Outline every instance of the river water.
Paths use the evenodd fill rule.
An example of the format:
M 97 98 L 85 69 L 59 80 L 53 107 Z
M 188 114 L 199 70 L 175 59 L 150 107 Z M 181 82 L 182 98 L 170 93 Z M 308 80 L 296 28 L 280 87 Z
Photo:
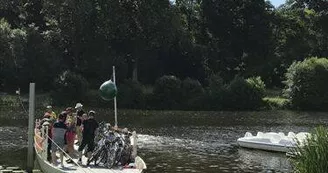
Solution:
M 311 131 L 315 126 L 328 124 L 328 117 L 327 113 L 280 111 L 238 112 L 195 112 L 173 111 L 143 111 L 125 110 L 119 112 L 119 127 L 127 127 L 131 130 L 135 130 L 139 133 L 138 138 L 138 153 L 144 160 L 148 167 L 145 173 L 152 173 L 165 172 L 169 173 L 182 172 L 200 172 L 204 173 L 231 172 L 292 172 L 292 168 L 288 160 L 284 154 L 244 149 L 235 147 L 236 140 L 241 137 L 248 131 L 255 135 L 258 131 L 267 132 L 283 132 L 286 134 L 290 131 L 296 132 L 307 131 Z M 20 166 L 26 167 L 27 137 L 27 117 L 22 111 L 12 110 L 8 116 L 8 111 L 1 110 L 0 113 L 0 123 L 0 165 Z M 99 109 L 95 109 L 98 113 L 97 119 L 100 121 L 105 120 L 112 123 L 114 120 L 112 111 Z

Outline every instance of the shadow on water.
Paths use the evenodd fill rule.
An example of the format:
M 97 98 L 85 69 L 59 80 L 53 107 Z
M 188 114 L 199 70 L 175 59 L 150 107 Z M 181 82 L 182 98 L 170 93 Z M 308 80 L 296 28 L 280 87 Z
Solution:
M 144 172 L 149 173 L 165 172 L 169 173 L 180 172 L 205 172 L 209 173 L 226 172 L 291 172 L 292 169 L 288 160 L 284 154 L 242 149 L 235 147 L 236 140 L 241 137 L 248 131 L 255 135 L 258 131 L 268 132 L 270 131 L 287 133 L 290 131 L 296 132 L 307 131 L 318 125 L 328 125 L 328 117 L 326 113 L 318 113 L 283 111 L 241 112 L 196 112 L 174 111 L 148 111 L 126 110 L 119 110 L 118 114 L 119 127 L 127 127 L 138 132 L 138 154 L 144 159 L 149 169 Z M 0 111 L 0 131 L 0 164 L 25 166 L 27 135 L 27 120 L 21 112 L 17 113 L 11 112 L 10 114 L 15 116 L 9 116 L 5 111 Z M 113 124 L 114 120 L 113 110 L 92 108 L 97 111 L 97 117 L 98 121 L 108 121 Z M 41 110 L 37 110 L 37 117 L 41 117 Z

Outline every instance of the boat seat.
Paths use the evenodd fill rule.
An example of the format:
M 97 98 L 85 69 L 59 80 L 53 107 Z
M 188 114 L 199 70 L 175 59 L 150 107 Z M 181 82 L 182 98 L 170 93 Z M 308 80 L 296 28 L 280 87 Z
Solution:
M 258 132 L 256 136 L 259 137 L 263 137 L 264 133 L 262 132 Z
M 289 132 L 287 136 L 293 138 L 297 137 L 296 136 L 294 132 Z
M 305 132 L 301 132 L 297 134 L 296 135 L 296 139 L 299 141 L 304 141 L 309 134 L 310 133 Z
M 282 137 L 285 137 L 285 134 L 283 132 L 279 132 L 278 135 Z
M 246 132 L 244 137 L 253 137 L 253 136 L 250 132 Z

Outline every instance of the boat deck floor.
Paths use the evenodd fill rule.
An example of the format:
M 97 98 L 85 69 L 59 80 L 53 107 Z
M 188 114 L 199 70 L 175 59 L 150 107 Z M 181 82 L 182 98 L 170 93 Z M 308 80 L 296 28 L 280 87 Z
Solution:
M 82 159 L 82 164 L 83 165 L 79 164 L 80 166 L 77 165 L 78 159 L 77 157 L 73 157 L 73 163 L 68 163 L 64 160 L 70 159 L 69 158 L 64 156 L 63 163 L 63 167 L 61 164 L 55 165 L 57 166 L 53 165 L 53 166 L 63 171 L 68 173 L 72 172 L 77 173 L 120 173 L 139 173 L 143 171 L 138 169 L 132 168 L 122 168 L 116 167 L 109 169 L 103 166 L 98 166 L 94 165 L 94 162 L 92 162 L 87 166 L 86 167 L 87 160 L 87 156 L 86 158 L 83 154 Z M 57 163 L 60 163 L 59 156 L 59 155 L 57 152 L 58 160 L 57 158 Z M 78 147 L 79 146 L 75 145 L 74 146 L 75 151 L 77 151 Z

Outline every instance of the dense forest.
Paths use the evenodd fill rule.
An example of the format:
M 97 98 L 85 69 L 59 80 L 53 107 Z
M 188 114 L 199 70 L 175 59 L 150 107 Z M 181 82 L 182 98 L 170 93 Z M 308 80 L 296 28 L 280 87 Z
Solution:
M 95 89 L 99 88 L 100 84 L 111 77 L 112 65 L 116 65 L 118 82 L 122 82 L 128 79 L 147 85 L 154 85 L 156 80 L 165 75 L 172 75 L 180 79 L 198 80 L 201 85 L 206 86 L 211 85 L 210 78 L 216 75 L 224 81 L 233 81 L 237 76 L 243 78 L 260 77 L 268 88 L 278 87 L 282 89 L 285 74 L 289 66 L 295 61 L 302 61 L 309 57 L 328 57 L 328 0 L 289 0 L 282 6 L 275 8 L 269 1 L 257 0 L 218 0 L 214 1 L 188 0 L 118 0 L 0 0 L 0 91 L 12 92 L 19 88 L 27 90 L 29 81 L 37 82 L 38 91 L 49 92 L 58 88 L 58 81 L 69 72 L 88 83 L 88 88 Z

